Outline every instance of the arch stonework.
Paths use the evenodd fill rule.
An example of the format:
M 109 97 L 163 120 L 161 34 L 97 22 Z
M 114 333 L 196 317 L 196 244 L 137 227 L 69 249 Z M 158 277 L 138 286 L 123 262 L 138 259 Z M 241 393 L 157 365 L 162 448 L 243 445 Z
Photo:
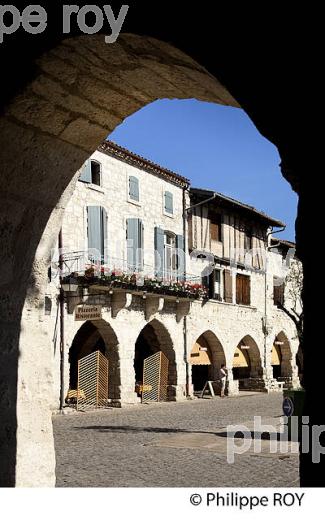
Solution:
M 118 339 L 112 326 L 103 319 L 83 323 L 76 333 L 66 353 L 66 357 L 68 356 L 69 371 L 70 373 L 69 382 L 71 382 L 71 369 L 72 355 L 76 359 L 80 359 L 89 353 L 89 348 L 92 348 L 95 342 L 100 338 L 103 340 L 105 347 L 105 354 L 108 359 L 109 375 L 108 373 L 109 387 L 109 400 L 113 405 L 120 403 L 120 378 L 119 345 Z M 73 352 L 73 349 L 79 349 L 80 343 L 78 340 L 78 336 L 89 323 L 92 326 L 89 334 L 82 338 L 82 352 Z M 66 367 L 66 375 L 68 372 L 68 367 Z M 66 381 L 66 390 L 68 385 L 68 381 Z
M 187 358 L 189 363 L 192 350 L 198 344 L 200 344 L 208 349 L 208 353 L 207 355 L 210 359 L 211 365 L 208 371 L 208 376 L 210 380 L 217 381 L 219 378 L 219 372 L 222 364 L 226 364 L 226 357 L 225 352 L 223 346 L 215 332 L 209 329 L 198 334 L 195 339 L 193 343 L 189 344 L 188 354 Z M 190 364 L 191 370 L 191 379 L 190 394 L 193 395 L 194 389 L 193 374 L 194 366 Z
M 152 348 L 152 353 L 162 351 L 169 361 L 168 372 L 168 400 L 175 400 L 181 396 L 182 392 L 179 392 L 177 366 L 176 357 L 177 345 L 175 346 L 171 335 L 163 321 L 155 318 L 146 323 L 146 324 L 141 330 L 135 343 L 135 348 L 138 340 L 141 336 L 145 336 Z
M 246 359 L 247 358 L 249 374 L 247 374 L 248 377 L 242 382 L 243 388 L 254 389 L 265 389 L 265 383 L 264 374 L 262 358 L 263 360 L 261 349 L 257 342 L 250 334 L 247 334 L 241 338 L 236 345 L 232 355 L 232 361 L 231 366 L 233 370 L 233 362 L 236 349 L 243 350 Z
M 213 367 L 213 379 L 218 379 L 218 371 L 220 368 L 221 364 L 226 364 L 226 358 L 223 346 L 216 334 L 210 330 L 206 330 L 198 335 L 193 344 L 189 344 L 189 355 L 195 342 L 199 342 L 202 337 L 207 344 L 210 350 L 212 359 L 211 360 Z
M 1 305 L 1 319 L 7 325 L 1 332 L 1 377 L 4 382 L 1 405 L 0 443 L 2 450 L 3 483 L 20 485 L 53 485 L 55 480 L 54 471 L 54 450 L 50 408 L 52 404 L 51 392 L 35 403 L 40 387 L 53 387 L 51 351 L 51 339 L 40 321 L 51 248 L 55 245 L 64 209 L 76 182 L 75 173 L 108 134 L 128 116 L 154 100 L 161 98 L 192 98 L 234 106 L 238 105 L 224 87 L 201 66 L 185 54 L 164 42 L 125 33 L 114 46 L 106 45 L 101 36 L 82 36 L 64 41 L 37 60 L 37 71 L 27 87 L 10 101 L 0 121 L 1 149 L 7 151 L 1 162 L 6 175 L 2 178 L 0 188 L 5 199 L 0 208 L 0 226 L 7 231 L 1 236 L 5 243 L 0 249 L 2 272 L 6 282 L 3 287 Z M 30 470 L 29 449 L 33 450 L 40 465 L 35 464 L 32 478 Z M 33 353 L 37 353 L 39 378 L 30 377 L 36 359 Z M 20 324 L 28 319 L 31 325 L 20 333 Z M 44 348 L 44 356 L 40 357 L 40 343 Z M 17 398 L 20 403 L 15 416 Z M 24 420 L 19 420 L 22 412 Z
M 270 341 L 268 342 L 267 357 L 267 366 L 271 377 L 273 377 L 273 372 L 271 364 L 272 352 L 273 345 L 277 342 L 281 357 L 281 373 L 279 380 L 284 382 L 286 387 L 293 388 L 300 388 L 300 383 L 296 358 L 299 346 L 299 341 L 297 337 L 297 334 L 293 327 L 291 328 L 288 323 L 286 329 L 274 331 L 274 329 L 270 335 Z

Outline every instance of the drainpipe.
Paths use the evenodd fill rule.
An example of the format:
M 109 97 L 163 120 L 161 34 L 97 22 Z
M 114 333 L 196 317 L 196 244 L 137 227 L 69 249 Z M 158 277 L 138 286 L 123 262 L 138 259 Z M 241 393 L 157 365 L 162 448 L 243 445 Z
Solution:
M 264 279 L 264 366 L 265 372 L 266 374 L 267 354 L 267 334 L 268 336 L 267 327 L 268 323 L 267 308 L 267 259 L 266 261 Z M 268 253 L 272 248 L 277 246 L 269 246 L 269 237 L 275 234 L 283 232 L 286 228 L 286 226 L 283 227 L 276 231 L 275 232 L 271 226 L 271 230 L 267 233 L 267 247 L 266 249 Z
M 186 396 L 188 397 L 190 394 L 190 376 L 188 356 L 187 339 L 187 316 L 183 316 L 183 330 L 184 352 L 184 359 L 186 370 Z M 186 248 L 187 240 L 187 225 L 186 202 L 186 189 L 184 186 L 183 191 L 183 233 L 184 239 L 183 243 L 184 257 L 184 281 L 186 281 L 187 265 L 186 258 L 187 246 Z
M 65 346 L 64 323 L 64 292 L 62 286 L 63 276 L 62 278 L 63 266 L 63 241 L 62 228 L 59 233 L 58 243 L 59 251 L 59 258 L 60 280 L 59 305 L 60 313 L 60 409 L 62 412 L 64 405 L 64 364 Z

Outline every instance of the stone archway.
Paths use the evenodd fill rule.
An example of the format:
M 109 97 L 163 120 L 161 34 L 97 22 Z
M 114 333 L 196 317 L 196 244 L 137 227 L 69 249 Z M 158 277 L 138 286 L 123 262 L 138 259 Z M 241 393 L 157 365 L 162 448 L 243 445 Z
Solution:
M 6 231 L 0 237 L 5 241 L 0 250 L 3 277 L 6 281 L 2 288 L 1 315 L 6 327 L 1 331 L 0 370 L 7 397 L 1 401 L 0 443 L 2 473 L 0 482 L 9 485 L 54 485 L 54 449 L 51 419 L 51 392 L 39 399 L 40 388 L 52 386 L 51 358 L 51 339 L 40 317 L 44 303 L 51 249 L 55 246 L 64 210 L 77 180 L 75 173 L 109 133 L 128 116 L 156 99 L 167 98 L 192 98 L 233 106 L 240 106 L 222 85 L 197 62 L 176 48 L 164 42 L 125 33 L 114 46 L 106 45 L 101 35 L 83 36 L 65 40 L 38 58 L 33 77 L 17 95 L 10 99 L 0 120 L 0 149 L 5 151 L 2 157 L 2 169 L 7 173 L 0 181 L 0 186 L 4 199 L 0 207 L 0 227 Z M 39 466 L 34 464 L 32 478 L 30 473 L 29 447 L 38 453 Z M 36 358 L 39 377 L 32 377 Z M 18 395 L 20 403 L 16 417 L 16 407 Z M 21 412 L 25 420 L 18 419 Z M 21 443 L 24 449 L 16 449 Z
M 232 371 L 234 380 L 239 380 L 239 389 L 250 389 L 255 390 L 264 389 L 262 362 L 259 348 L 255 340 L 249 335 L 242 338 L 236 347 L 234 353 Z
M 271 358 L 271 364 L 273 368 L 273 376 L 279 380 L 283 380 L 288 378 L 292 378 L 292 361 L 293 357 L 292 355 L 291 346 L 287 336 L 282 330 L 275 338 L 272 349 Z
M 108 394 L 109 402 L 113 405 L 117 405 L 120 400 L 120 384 L 121 386 L 118 345 L 118 341 L 115 333 L 112 327 L 104 320 L 98 320 L 94 321 L 87 321 L 80 327 L 73 340 L 69 352 L 70 374 L 69 388 L 72 389 L 77 389 L 77 367 L 78 361 L 89 354 L 98 350 L 107 357 L 108 361 L 109 373 L 108 382 L 109 380 Z
M 166 356 L 169 362 L 168 369 L 168 400 L 175 400 L 176 396 L 177 382 L 177 370 L 175 352 L 170 334 L 164 325 L 156 319 L 149 322 L 141 331 L 136 341 L 135 346 L 134 362 L 135 382 L 138 383 L 142 383 L 143 377 L 143 363 L 145 359 L 160 351 Z
M 32 103 L 27 99 L 15 98 L 11 104 L 13 111 L 6 112 L 0 123 L 1 146 L 4 181 L 0 186 L 4 199 L 0 209 L 0 224 L 5 231 L 0 235 L 6 247 L 0 248 L 2 271 L 4 279 L 0 309 L 3 326 L 0 330 L 1 343 L 0 378 L 3 382 L 0 431 L 1 467 L 0 483 L 6 485 L 54 485 L 54 456 L 49 398 L 38 399 L 40 386 L 48 388 L 52 385 L 50 339 L 46 337 L 46 330 L 41 331 L 37 311 L 42 310 L 48 253 L 53 243 L 53 231 L 60 227 L 61 210 L 64 206 L 64 197 L 60 202 L 61 208 L 52 215 L 53 209 L 63 192 L 69 197 L 68 185 L 74 172 L 93 151 L 92 136 L 87 133 L 88 126 L 97 132 L 99 127 L 77 110 L 70 112 L 70 120 L 61 119 L 60 102 L 47 103 L 41 96 Z M 302 164 L 300 151 L 306 147 L 305 137 L 294 117 L 301 92 L 295 88 L 295 81 L 301 82 L 300 54 L 299 66 L 287 73 L 287 56 L 281 43 L 288 38 L 288 26 L 284 23 L 278 43 L 277 72 L 282 70 L 283 74 L 277 74 L 266 55 L 261 68 L 260 53 L 257 58 L 245 44 L 246 25 L 242 23 L 242 45 L 233 54 L 229 49 L 230 38 L 226 46 L 219 32 L 218 46 L 215 30 L 207 31 L 204 25 L 196 40 L 202 42 L 202 50 L 194 43 L 192 34 L 185 35 L 183 45 L 183 11 L 179 10 L 181 19 L 166 19 L 166 14 L 147 26 L 140 25 L 143 34 L 152 34 L 168 41 L 173 41 L 203 62 L 216 75 L 223 70 L 223 76 L 263 134 L 278 146 L 282 159 L 282 171 L 296 189 L 302 192 L 299 210 L 298 233 L 298 249 L 308 267 L 305 276 L 306 291 L 304 297 L 311 309 L 311 315 L 306 327 L 311 335 L 317 325 L 313 305 L 312 279 L 314 275 L 312 251 L 313 244 L 310 232 L 313 216 L 308 210 L 309 195 L 303 182 L 306 169 Z M 19 90 L 11 88 L 19 75 L 24 79 L 19 85 L 23 94 L 29 90 L 26 83 L 40 72 L 35 62 L 24 63 L 20 47 L 23 40 L 18 34 L 16 60 L 6 61 L 5 74 L 8 78 L 7 94 Z M 141 52 L 144 59 L 143 67 L 151 59 L 150 38 L 132 37 L 136 40 L 124 44 L 122 51 L 127 62 L 128 53 L 134 61 Z M 62 63 L 59 87 L 67 85 L 65 101 L 70 103 L 69 94 L 74 94 L 79 69 L 70 62 L 71 70 Z M 108 49 L 104 44 L 93 53 L 90 40 L 96 37 L 86 38 L 90 44 L 85 53 L 80 46 L 82 66 L 94 66 L 100 69 L 105 59 L 98 50 Z M 311 369 L 313 354 L 307 351 L 306 382 L 311 389 L 320 380 Z M 105 63 L 130 73 L 128 66 L 118 54 Z M 44 40 L 28 48 L 48 48 L 60 41 L 61 35 L 55 34 L 49 46 L 47 33 Z M 159 45 L 154 45 L 158 64 L 168 70 L 168 60 Z M 184 54 L 176 49 L 172 66 L 181 71 L 187 66 L 182 60 Z M 37 447 L 37 463 L 30 472 L 30 463 L 25 454 Z M 67 134 L 79 134 L 79 141 L 71 143 L 59 128 L 66 123 Z M 149 102 L 152 91 L 145 85 L 140 97 L 143 104 Z M 136 32 L 140 18 L 135 15 L 129 26 L 130 30 Z M 37 378 L 30 378 L 30 367 L 34 366 L 37 351 Z M 224 56 L 220 64 L 216 58 L 215 49 L 220 47 Z M 270 98 L 274 98 L 277 110 L 270 109 Z M 42 341 L 28 348 L 41 333 Z M 133 69 L 141 82 L 140 66 Z M 159 83 L 163 81 L 160 74 L 151 74 Z M 19 119 L 20 109 L 27 114 L 24 120 Z M 201 84 L 201 75 L 194 69 L 193 73 Z M 227 104 L 221 91 L 218 102 Z M 183 91 L 187 90 L 189 82 L 183 80 Z M 228 37 L 233 27 L 225 25 Z M 49 230 L 43 231 L 51 215 Z M 99 78 L 99 90 L 106 91 Z M 34 256 L 42 236 L 39 254 Z M 31 319 L 27 326 L 22 323 L 22 319 Z M 215 80 L 208 73 L 207 82 Z M 245 67 L 245 75 L 240 74 L 241 67 Z M 120 81 L 117 94 L 124 85 Z M 122 101 L 118 105 L 127 111 Z M 34 125 L 36 119 L 43 128 Z M 51 63 L 55 71 L 55 57 Z M 62 155 L 56 154 L 59 146 Z M 264 45 L 269 35 L 266 31 Z
M 217 336 L 212 331 L 208 330 L 199 336 L 192 348 L 189 359 L 192 371 L 192 383 L 194 392 L 202 390 L 207 380 L 217 381 L 219 377 L 219 371 L 222 364 L 226 365 L 226 360 L 223 347 Z

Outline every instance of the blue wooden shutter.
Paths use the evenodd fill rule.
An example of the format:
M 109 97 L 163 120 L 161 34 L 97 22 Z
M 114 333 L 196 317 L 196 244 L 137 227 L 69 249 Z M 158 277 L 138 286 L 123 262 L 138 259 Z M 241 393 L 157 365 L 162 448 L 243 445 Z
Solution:
M 165 236 L 164 230 L 156 226 L 155 231 L 155 275 L 159 278 L 163 278 L 164 268 L 164 234 Z
M 87 183 L 91 183 L 92 179 L 91 168 L 91 160 L 87 160 L 85 164 L 83 165 L 82 170 L 80 175 L 79 180 L 80 181 Z
M 139 201 L 139 181 L 136 177 L 132 176 L 130 176 L 129 179 L 129 196 L 132 200 Z
M 137 261 L 137 270 L 139 271 L 143 271 L 144 267 L 144 226 L 142 221 L 138 219 L 138 249 L 136 261 Z
M 107 214 L 105 209 L 101 207 L 101 226 L 102 246 L 101 252 L 103 259 L 103 263 L 108 263 L 107 244 Z
M 165 194 L 165 212 L 170 213 L 168 214 L 173 214 L 173 194 L 169 192 L 166 191 Z
M 177 235 L 176 238 L 176 248 L 178 249 L 177 254 L 178 263 L 177 266 L 177 274 L 178 280 L 183 281 L 185 278 L 185 258 L 184 245 L 185 243 L 183 235 Z
M 102 246 L 103 242 L 102 217 L 102 208 L 98 206 L 90 206 L 87 208 L 88 216 L 88 249 L 96 249 L 96 255 L 92 250 L 89 254 L 89 257 L 94 257 L 94 259 L 99 260 L 98 256 L 103 254 Z
M 132 272 L 137 271 L 139 267 L 139 263 L 137 257 L 137 251 L 141 246 L 140 242 L 141 238 L 140 225 L 142 229 L 142 223 L 139 219 L 133 218 L 129 218 L 131 219 L 127 219 L 127 259 L 128 269 L 132 271 Z

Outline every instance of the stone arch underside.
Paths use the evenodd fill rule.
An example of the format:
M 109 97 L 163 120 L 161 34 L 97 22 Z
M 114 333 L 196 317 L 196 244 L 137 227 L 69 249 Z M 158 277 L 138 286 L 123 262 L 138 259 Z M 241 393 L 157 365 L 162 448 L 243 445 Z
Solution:
M 200 356 L 200 349 L 204 349 L 201 355 L 203 366 L 200 360 L 198 365 L 195 358 L 191 359 L 191 353 L 190 356 L 190 362 L 192 370 L 192 382 L 195 391 L 198 390 L 202 390 L 203 386 L 207 380 L 217 381 L 219 377 L 219 371 L 222 364 L 226 364 L 226 359 L 223 347 L 219 339 L 211 330 L 207 330 L 198 337 L 192 348 L 192 352 L 195 352 L 196 356 Z M 207 363 L 211 363 L 208 366 Z
M 252 386 L 257 389 L 261 386 L 264 388 L 264 383 L 258 384 L 259 381 L 263 374 L 261 355 L 259 348 L 255 340 L 250 335 L 246 335 L 239 342 L 235 349 L 233 360 L 233 367 L 232 367 L 234 379 L 238 379 L 240 381 L 239 388 L 249 388 Z M 237 365 L 236 361 L 237 359 L 241 360 Z
M 0 251 L 3 279 L 1 306 L 1 320 L 7 325 L 1 329 L 0 376 L 4 386 L 1 403 L 0 445 L 2 449 L 0 483 L 5 485 L 22 484 L 28 485 L 31 481 L 30 462 L 25 454 L 37 445 L 39 465 L 34 467 L 33 484 L 54 485 L 54 454 L 50 407 L 50 397 L 37 400 L 40 385 L 50 389 L 52 384 L 51 363 L 51 341 L 39 317 L 44 305 L 44 295 L 51 249 L 55 244 L 64 210 L 77 181 L 75 173 L 108 134 L 127 117 L 147 104 L 159 98 L 192 98 L 233 106 L 239 106 L 224 87 L 200 65 L 182 52 L 163 42 L 125 33 L 114 46 L 106 45 L 102 36 L 83 36 L 64 41 L 37 60 L 37 68 L 33 79 L 7 106 L 0 122 L 0 149 L 5 151 L 2 158 L 3 175 L 0 182 L 3 199 L 0 209 L 1 246 Z M 24 412 L 24 426 L 17 429 L 16 405 L 18 394 Z M 30 377 L 31 368 L 35 363 L 35 349 L 37 353 L 39 379 Z M 29 327 L 22 326 L 27 315 L 30 319 Z M 19 444 L 24 444 L 24 450 L 16 450 Z
M 287 378 L 291 378 L 293 374 L 293 369 L 292 364 L 293 356 L 290 342 L 286 334 L 282 331 L 275 336 L 273 347 L 277 352 L 278 356 L 274 355 L 274 361 L 280 364 L 273 365 L 273 372 L 277 379 Z M 277 369 L 274 367 L 280 367 Z M 272 365 L 272 358 L 271 363 Z

